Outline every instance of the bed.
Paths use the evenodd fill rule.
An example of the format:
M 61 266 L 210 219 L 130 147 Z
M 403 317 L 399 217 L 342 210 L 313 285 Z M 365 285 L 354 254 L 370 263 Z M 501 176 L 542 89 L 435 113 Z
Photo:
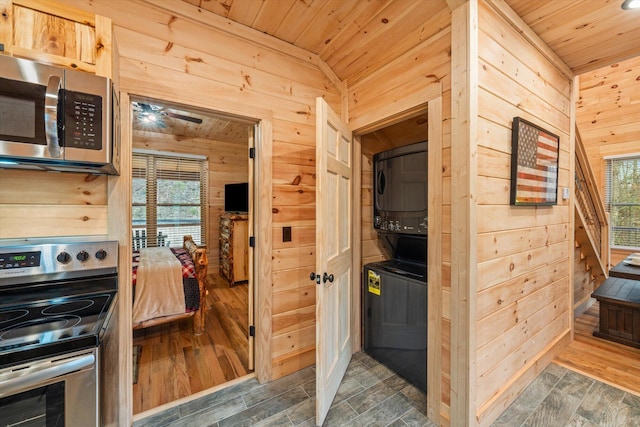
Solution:
M 189 317 L 193 317 L 194 334 L 199 335 L 204 332 L 206 306 L 204 302 L 206 295 L 206 281 L 208 266 L 208 260 L 205 248 L 200 248 L 196 245 L 191 236 L 184 236 L 183 248 L 158 247 L 150 248 L 143 248 L 133 253 L 133 292 L 134 296 L 133 311 L 133 329 L 140 329 Z

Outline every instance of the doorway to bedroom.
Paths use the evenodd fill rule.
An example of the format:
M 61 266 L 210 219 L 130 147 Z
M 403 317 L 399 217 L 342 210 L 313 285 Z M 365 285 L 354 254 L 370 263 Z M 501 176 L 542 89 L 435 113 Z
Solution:
M 253 287 L 250 278 L 252 255 L 249 240 L 252 231 L 254 178 L 250 149 L 255 149 L 256 122 L 242 118 L 149 98 L 132 97 L 132 200 L 133 296 L 133 415 L 139 414 L 217 386 L 251 373 L 253 369 L 253 345 L 249 341 L 249 326 L 252 322 L 251 298 Z M 155 254 L 173 254 L 181 273 L 165 272 Z M 197 253 L 187 249 L 201 248 Z

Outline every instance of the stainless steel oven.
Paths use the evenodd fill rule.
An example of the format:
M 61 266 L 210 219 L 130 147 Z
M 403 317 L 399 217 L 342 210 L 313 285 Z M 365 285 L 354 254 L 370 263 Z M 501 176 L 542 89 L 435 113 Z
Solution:
M 99 401 L 100 343 L 117 295 L 117 241 L 81 241 L 72 238 L 55 244 L 47 239 L 41 242 L 0 245 L 0 426 L 63 426 L 67 427 L 100 425 Z

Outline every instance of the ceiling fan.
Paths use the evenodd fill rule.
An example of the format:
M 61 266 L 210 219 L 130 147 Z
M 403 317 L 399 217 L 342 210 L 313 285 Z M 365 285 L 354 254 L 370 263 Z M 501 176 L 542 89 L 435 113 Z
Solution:
M 199 118 L 176 113 L 169 111 L 165 111 L 163 107 L 151 104 L 139 102 L 133 102 L 133 107 L 137 118 L 142 122 L 151 125 L 166 128 L 166 125 L 161 117 L 165 116 L 198 124 L 201 124 L 203 120 Z

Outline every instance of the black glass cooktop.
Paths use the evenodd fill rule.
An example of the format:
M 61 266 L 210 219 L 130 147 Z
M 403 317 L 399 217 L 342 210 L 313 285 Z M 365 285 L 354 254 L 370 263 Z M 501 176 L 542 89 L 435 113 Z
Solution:
M 114 282 L 116 278 L 103 278 L 97 281 L 90 280 L 79 283 L 60 284 L 55 286 L 43 287 L 31 293 L 27 302 L 23 292 L 16 290 L 13 296 L 10 291 L 4 291 L 0 297 L 0 367 L 5 367 L 20 362 L 52 356 L 71 351 L 98 346 L 101 329 L 116 294 L 115 289 L 109 289 L 109 283 Z M 56 289 L 55 297 L 51 295 L 52 289 Z M 68 295 L 72 290 L 78 295 Z

